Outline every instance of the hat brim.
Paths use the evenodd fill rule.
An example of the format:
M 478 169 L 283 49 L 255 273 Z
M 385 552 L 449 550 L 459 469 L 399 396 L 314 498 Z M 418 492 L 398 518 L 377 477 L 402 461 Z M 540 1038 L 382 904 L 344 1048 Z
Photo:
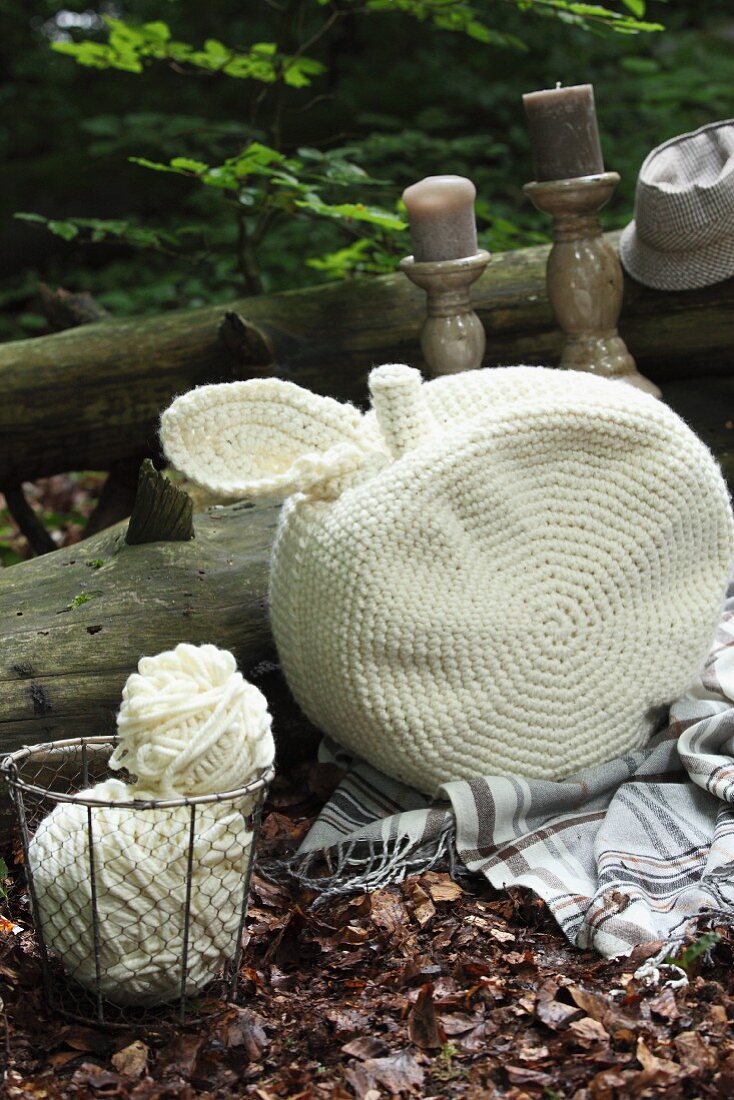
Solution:
M 684 251 L 662 251 L 644 243 L 637 231 L 636 221 L 632 220 L 623 231 L 619 245 L 619 253 L 623 267 L 635 280 L 651 288 L 670 291 L 696 289 L 722 282 L 734 276 L 734 236 L 723 235 L 720 239 L 696 250 Z

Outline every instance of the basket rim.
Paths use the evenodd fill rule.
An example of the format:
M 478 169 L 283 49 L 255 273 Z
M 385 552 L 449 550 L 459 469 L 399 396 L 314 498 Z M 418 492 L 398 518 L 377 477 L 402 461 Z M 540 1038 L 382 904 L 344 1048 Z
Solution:
M 114 735 L 97 735 L 59 740 L 24 746 L 14 752 L 0 756 L 0 772 L 8 786 L 20 791 L 35 794 L 59 803 L 71 803 L 85 806 L 140 810 L 159 809 L 212 804 L 255 793 L 268 787 L 275 774 L 275 767 L 272 763 L 263 768 L 255 779 L 242 787 L 204 795 L 181 796 L 177 798 L 118 801 L 80 797 L 76 795 L 52 791 L 44 787 L 24 781 L 18 773 L 18 765 L 43 752 L 92 745 L 113 747 L 119 739 Z

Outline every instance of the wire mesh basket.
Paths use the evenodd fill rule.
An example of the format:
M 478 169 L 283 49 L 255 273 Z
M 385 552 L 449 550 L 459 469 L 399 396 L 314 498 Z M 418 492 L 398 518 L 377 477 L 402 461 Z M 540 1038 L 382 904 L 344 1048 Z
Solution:
M 15 811 L 23 850 L 27 885 L 41 963 L 45 998 L 50 1008 L 79 1021 L 128 1026 L 167 1006 L 183 1022 L 215 1011 L 222 997 L 235 1001 L 250 882 L 263 801 L 274 770 L 268 767 L 247 785 L 226 793 L 131 802 L 125 774 L 107 768 L 117 740 L 109 737 L 86 737 L 26 747 L 3 758 L 0 765 Z

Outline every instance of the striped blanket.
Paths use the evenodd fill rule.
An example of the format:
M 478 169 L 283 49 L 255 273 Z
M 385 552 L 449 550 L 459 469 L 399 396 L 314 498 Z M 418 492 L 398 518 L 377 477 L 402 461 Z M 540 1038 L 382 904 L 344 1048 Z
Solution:
M 298 853 L 297 878 L 318 888 L 320 903 L 336 893 L 375 888 L 450 859 L 459 861 L 467 870 L 484 875 L 494 887 L 525 886 L 544 899 L 567 938 L 579 947 L 592 948 L 609 957 L 628 953 L 641 942 L 678 940 L 700 916 L 730 923 L 734 914 L 734 586 L 730 591 L 717 636 L 699 683 L 671 707 L 667 726 L 642 749 L 559 782 L 493 776 L 444 784 L 433 803 L 416 791 L 388 778 L 329 742 L 322 744 L 322 758 L 342 763 L 348 772 L 307 835 Z

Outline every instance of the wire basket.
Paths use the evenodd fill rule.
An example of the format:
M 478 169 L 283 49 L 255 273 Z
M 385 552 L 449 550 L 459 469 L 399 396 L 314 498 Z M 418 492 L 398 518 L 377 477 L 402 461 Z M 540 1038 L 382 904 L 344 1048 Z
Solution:
M 235 1001 L 250 882 L 263 801 L 274 770 L 268 767 L 248 785 L 224 793 L 148 801 L 125 801 L 124 773 L 110 771 L 107 764 L 117 742 L 113 737 L 85 737 L 26 747 L 3 758 L 0 765 L 15 811 L 23 849 L 26 879 L 40 957 L 45 998 L 50 1008 L 78 1021 L 128 1026 L 143 1021 L 166 1005 L 183 1023 L 221 1009 L 221 997 Z M 87 788 L 105 781 L 101 794 L 92 795 Z

